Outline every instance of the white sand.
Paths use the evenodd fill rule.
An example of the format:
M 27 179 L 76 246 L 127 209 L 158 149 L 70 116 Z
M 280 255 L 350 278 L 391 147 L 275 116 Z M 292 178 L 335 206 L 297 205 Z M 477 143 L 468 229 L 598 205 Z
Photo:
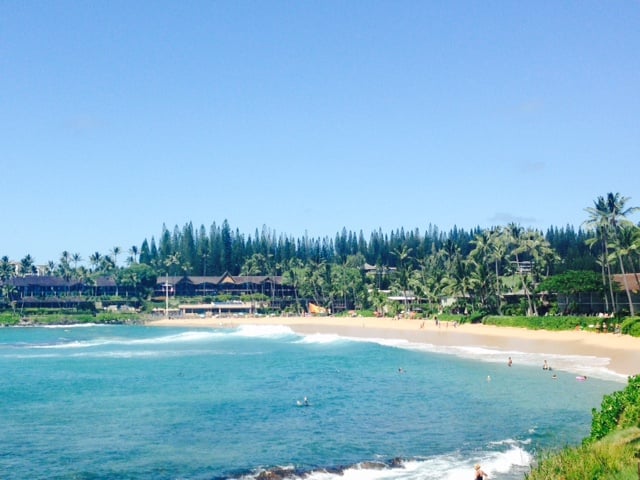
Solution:
M 623 375 L 640 375 L 640 338 L 610 333 L 598 333 L 583 331 L 561 331 L 529 330 L 520 328 L 488 326 L 479 324 L 466 324 L 455 327 L 449 322 L 441 322 L 438 327 L 433 320 L 423 320 L 416 320 L 380 318 L 310 317 L 284 317 L 203 318 L 195 317 L 155 320 L 145 323 L 152 326 L 195 327 L 218 328 L 222 326 L 255 325 L 287 325 L 297 332 L 305 334 L 320 333 L 330 333 L 355 337 L 369 337 L 402 339 L 439 345 L 482 346 L 504 351 L 513 350 L 531 353 L 540 353 L 571 355 L 587 355 L 611 359 L 608 369 Z

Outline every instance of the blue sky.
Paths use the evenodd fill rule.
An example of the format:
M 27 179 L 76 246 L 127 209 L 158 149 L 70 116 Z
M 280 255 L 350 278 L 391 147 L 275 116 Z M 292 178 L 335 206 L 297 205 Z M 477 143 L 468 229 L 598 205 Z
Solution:
M 124 251 L 160 233 L 163 226 L 221 224 L 224 219 L 247 235 L 265 226 L 287 235 L 333 236 L 342 229 L 360 231 L 425 228 L 431 223 L 441 229 L 487 227 L 513 222 L 545 231 L 550 226 L 581 225 L 595 197 L 613 191 L 632 198 L 629 204 L 640 207 L 640 1 L 458 1 L 278 1 L 95 2 L 35 1 L 0 2 L 0 159 L 2 191 L 0 253 L 17 261 L 29 252 L 39 264 L 58 259 L 63 249 L 84 257 L 120 246 Z

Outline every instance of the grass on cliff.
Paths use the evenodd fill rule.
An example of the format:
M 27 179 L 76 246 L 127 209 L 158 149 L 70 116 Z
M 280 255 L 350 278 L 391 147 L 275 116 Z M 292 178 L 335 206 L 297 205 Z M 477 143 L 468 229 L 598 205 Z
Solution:
M 594 443 L 571 448 L 566 448 L 559 452 L 546 454 L 541 457 L 538 464 L 525 478 L 529 480 L 638 480 L 639 476 L 638 455 L 640 451 L 640 428 L 634 427 L 615 432 Z
M 525 479 L 533 480 L 638 480 L 640 476 L 640 375 L 628 378 L 628 385 L 622 390 L 604 396 L 600 410 L 592 409 L 591 435 L 584 439 L 580 447 L 567 447 L 558 452 L 550 452 L 540 456 L 538 464 Z

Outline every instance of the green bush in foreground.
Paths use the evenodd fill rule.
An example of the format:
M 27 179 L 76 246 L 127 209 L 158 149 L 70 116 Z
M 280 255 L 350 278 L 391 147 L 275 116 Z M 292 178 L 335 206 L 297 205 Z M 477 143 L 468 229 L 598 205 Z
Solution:
M 583 480 L 587 479 L 610 480 L 638 480 L 638 454 L 640 450 L 640 376 L 630 377 L 626 389 L 604 396 L 600 410 L 593 409 L 591 433 L 579 447 L 568 447 L 556 453 L 547 453 L 540 457 L 538 465 L 525 478 L 529 480 Z
M 640 427 L 640 376 L 636 376 L 629 378 L 627 387 L 623 390 L 614 392 L 603 397 L 600 410 L 592 409 L 592 423 L 590 436 L 585 439 L 585 444 L 601 439 L 615 430 L 630 427 Z
M 609 441 L 591 445 L 565 449 L 558 453 L 550 454 L 542 458 L 538 466 L 524 477 L 528 480 L 592 480 L 638 480 L 635 455 L 636 451 L 633 442 L 615 441 Z

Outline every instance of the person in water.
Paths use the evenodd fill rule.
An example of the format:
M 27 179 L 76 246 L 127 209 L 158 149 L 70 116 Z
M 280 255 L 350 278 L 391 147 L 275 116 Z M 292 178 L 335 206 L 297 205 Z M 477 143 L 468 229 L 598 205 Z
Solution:
M 482 470 L 480 465 L 478 464 L 477 463 L 474 467 L 475 471 L 475 475 L 474 480 L 485 480 L 489 478 L 487 473 Z
M 545 361 L 544 359 L 544 363 L 542 368 L 544 369 L 542 370 L 551 370 L 551 369 L 548 364 L 546 359 Z
M 513 362 L 512 363 L 512 359 L 510 356 L 508 359 L 508 366 L 511 367 Z

